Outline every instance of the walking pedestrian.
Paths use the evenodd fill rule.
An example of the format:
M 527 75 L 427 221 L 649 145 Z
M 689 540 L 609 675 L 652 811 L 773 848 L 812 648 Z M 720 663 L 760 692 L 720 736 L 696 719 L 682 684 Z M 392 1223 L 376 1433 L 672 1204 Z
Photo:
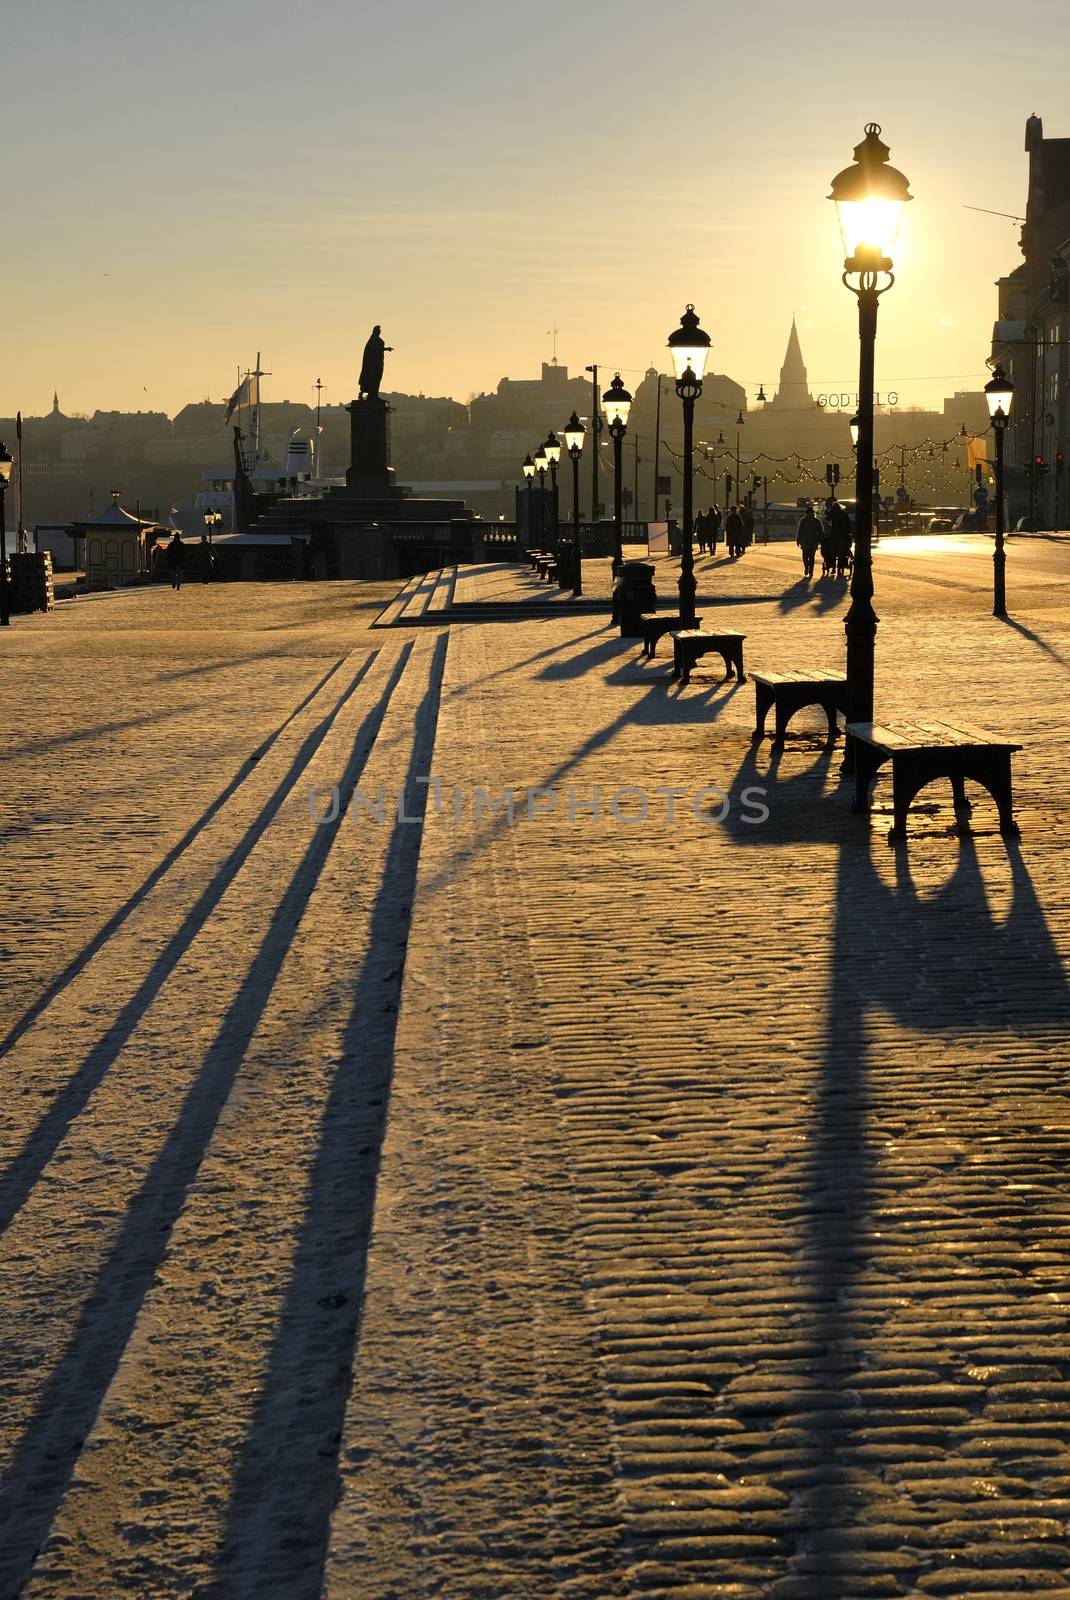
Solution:
M 835 574 L 837 578 L 847 579 L 852 563 L 852 529 L 851 520 L 844 506 L 835 500 L 830 511 L 830 519 L 832 540 L 835 557 Z
M 733 505 L 726 518 L 725 524 L 726 540 L 730 557 L 736 557 L 742 554 L 742 544 L 744 532 L 744 525 L 739 506 Z
M 206 534 L 202 534 L 197 550 L 198 572 L 201 582 L 206 583 L 210 582 L 214 575 L 215 556 L 210 542 Z
M 185 548 L 179 532 L 176 530 L 167 546 L 166 554 L 171 576 L 171 585 L 174 590 L 180 590 L 182 582 L 185 560 Z
M 822 527 L 811 503 L 806 510 L 798 525 L 796 542 L 802 553 L 804 577 L 813 578 L 815 558 L 822 538 Z
M 697 546 L 700 554 L 705 553 L 707 542 L 707 518 L 705 512 L 699 511 L 694 520 L 694 529 Z
M 716 557 L 718 538 L 721 527 L 721 511 L 714 503 L 709 509 L 707 515 L 707 524 L 710 542 L 711 555 Z

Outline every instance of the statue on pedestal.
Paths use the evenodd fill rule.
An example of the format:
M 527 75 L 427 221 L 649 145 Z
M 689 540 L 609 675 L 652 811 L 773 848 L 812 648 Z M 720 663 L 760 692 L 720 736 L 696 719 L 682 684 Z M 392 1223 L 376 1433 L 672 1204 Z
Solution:
M 377 400 L 383 376 L 385 352 L 394 348 L 386 346 L 381 336 L 381 327 L 377 324 L 373 329 L 364 349 L 358 385 L 358 396 Z

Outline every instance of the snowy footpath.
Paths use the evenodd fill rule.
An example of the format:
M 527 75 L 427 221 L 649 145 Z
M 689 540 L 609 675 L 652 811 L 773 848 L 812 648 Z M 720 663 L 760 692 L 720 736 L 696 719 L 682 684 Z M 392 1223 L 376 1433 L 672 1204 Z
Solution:
M 960 837 L 944 785 L 920 795 L 906 845 L 891 847 L 888 781 L 869 821 L 853 814 L 819 715 L 804 714 L 782 753 L 752 741 L 753 689 L 720 682 L 720 658 L 705 658 L 686 689 L 670 682 L 668 641 L 652 663 L 591 612 L 517 606 L 535 580 L 498 565 L 455 585 L 471 608 L 373 628 L 397 585 L 195 586 L 73 602 L 4 638 L 3 1100 L 0 1104 L 0 1595 L 38 1600 L 611 1600 L 853 1600 L 857 1596 L 1070 1596 L 1070 935 L 1066 691 L 1070 660 L 1070 551 L 1013 544 L 1010 624 L 991 618 L 988 552 L 951 540 L 928 555 L 886 543 L 878 556 L 878 705 L 885 715 L 963 716 L 1025 745 L 1014 764 L 1021 843 L 1002 839 L 986 795 Z M 789 547 L 700 564 L 699 612 L 745 632 L 748 668 L 836 665 L 842 660 L 842 586 L 802 583 Z

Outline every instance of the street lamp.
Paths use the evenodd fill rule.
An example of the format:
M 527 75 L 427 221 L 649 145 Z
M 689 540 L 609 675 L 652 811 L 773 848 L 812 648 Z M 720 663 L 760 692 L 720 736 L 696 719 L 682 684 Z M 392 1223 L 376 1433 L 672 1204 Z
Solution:
M 538 475 L 540 492 L 539 510 L 540 538 L 544 537 L 546 530 L 545 477 L 549 462 L 545 454 L 544 447 L 540 446 L 536 450 L 533 458 L 536 471 Z
M 626 389 L 618 372 L 602 396 L 602 404 L 613 443 L 614 459 L 614 548 L 612 571 L 615 580 L 619 574 L 623 563 L 622 538 L 622 448 L 633 396 Z
M 864 140 L 854 149 L 854 162 L 834 177 L 829 198 L 835 202 L 844 248 L 843 284 L 857 297 L 859 316 L 860 364 L 856 462 L 855 547 L 851 583 L 851 604 L 845 620 L 847 647 L 846 721 L 873 722 L 874 652 L 878 619 L 873 607 L 872 540 L 874 474 L 874 361 L 879 296 L 894 284 L 891 253 L 906 203 L 911 199 L 906 176 L 888 164 L 889 149 L 880 139 L 880 126 L 872 122 L 866 126 Z M 854 751 L 848 738 L 844 767 L 853 769 Z
M 994 561 L 994 597 L 993 614 L 998 617 L 1006 617 L 1005 573 L 1006 557 L 1004 537 L 1004 436 L 1012 408 L 1015 390 L 1013 384 L 1006 376 L 998 361 L 994 366 L 992 379 L 986 384 L 984 390 L 996 444 L 996 517 Z
M 579 467 L 586 431 L 574 410 L 563 431 L 564 443 L 572 465 L 573 477 L 573 520 L 574 566 L 573 596 L 582 596 L 582 547 L 580 513 Z
M 681 625 L 686 629 L 695 627 L 695 582 L 692 544 L 693 534 L 693 427 L 695 402 L 702 392 L 702 379 L 710 351 L 710 337 L 701 327 L 693 306 L 689 302 L 680 320 L 681 325 L 670 334 L 668 344 L 676 378 L 676 392 L 683 405 L 683 518 L 681 560 L 679 584 Z
M 12 459 L 4 444 L 0 441 L 0 625 L 6 626 L 10 625 L 10 599 L 8 579 L 6 541 L 6 489 L 12 473 Z
M 551 477 L 552 493 L 552 514 L 554 529 L 554 544 L 556 553 L 559 536 L 559 509 L 557 471 L 557 466 L 561 456 L 561 445 L 555 434 L 551 431 L 542 447 L 548 463 Z
M 735 457 L 736 477 L 736 492 L 738 497 L 741 492 L 741 479 L 740 470 L 741 466 L 740 455 L 740 430 L 745 424 L 746 420 L 740 407 L 737 414 L 736 425 L 737 432 Z
M 529 452 L 521 464 L 522 473 L 525 481 L 527 498 L 527 536 L 534 544 L 533 513 L 533 481 L 536 469 L 535 464 Z
M 860 431 L 860 420 L 857 412 L 850 420 L 849 427 L 852 443 L 853 450 L 857 450 Z

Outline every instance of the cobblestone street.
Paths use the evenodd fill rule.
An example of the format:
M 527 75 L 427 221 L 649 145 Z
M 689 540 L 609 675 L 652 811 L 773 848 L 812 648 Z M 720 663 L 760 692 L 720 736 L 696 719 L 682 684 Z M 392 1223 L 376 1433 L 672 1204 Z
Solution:
M 191 1600 L 610 1600 L 846 1600 L 871 1596 L 1070 1596 L 1070 933 L 1066 693 L 1070 668 L 1070 543 L 1010 540 L 1007 622 L 992 618 L 990 543 L 950 538 L 882 542 L 876 557 L 878 715 L 960 717 L 1024 745 L 1013 766 L 1021 842 L 1001 837 L 992 801 L 977 789 L 971 833 L 960 837 L 946 782 L 918 796 L 906 844 L 890 845 L 890 778 L 879 779 L 872 818 L 855 815 L 820 713 L 800 713 L 782 752 L 752 741 L 754 695 L 704 658 L 686 688 L 671 681 L 669 640 L 650 663 L 593 611 L 509 606 L 534 580 L 519 566 L 464 580 L 482 609 L 372 627 L 399 585 L 191 585 L 78 600 L 5 630 L 3 1002 L 5 1073 L 0 1170 L 0 1597 Z M 699 563 L 698 614 L 745 632 L 747 671 L 842 665 L 844 585 L 802 582 L 797 550 L 785 542 Z M 589 562 L 586 594 L 609 594 L 605 564 Z M 673 602 L 677 563 L 661 561 L 660 604 Z

